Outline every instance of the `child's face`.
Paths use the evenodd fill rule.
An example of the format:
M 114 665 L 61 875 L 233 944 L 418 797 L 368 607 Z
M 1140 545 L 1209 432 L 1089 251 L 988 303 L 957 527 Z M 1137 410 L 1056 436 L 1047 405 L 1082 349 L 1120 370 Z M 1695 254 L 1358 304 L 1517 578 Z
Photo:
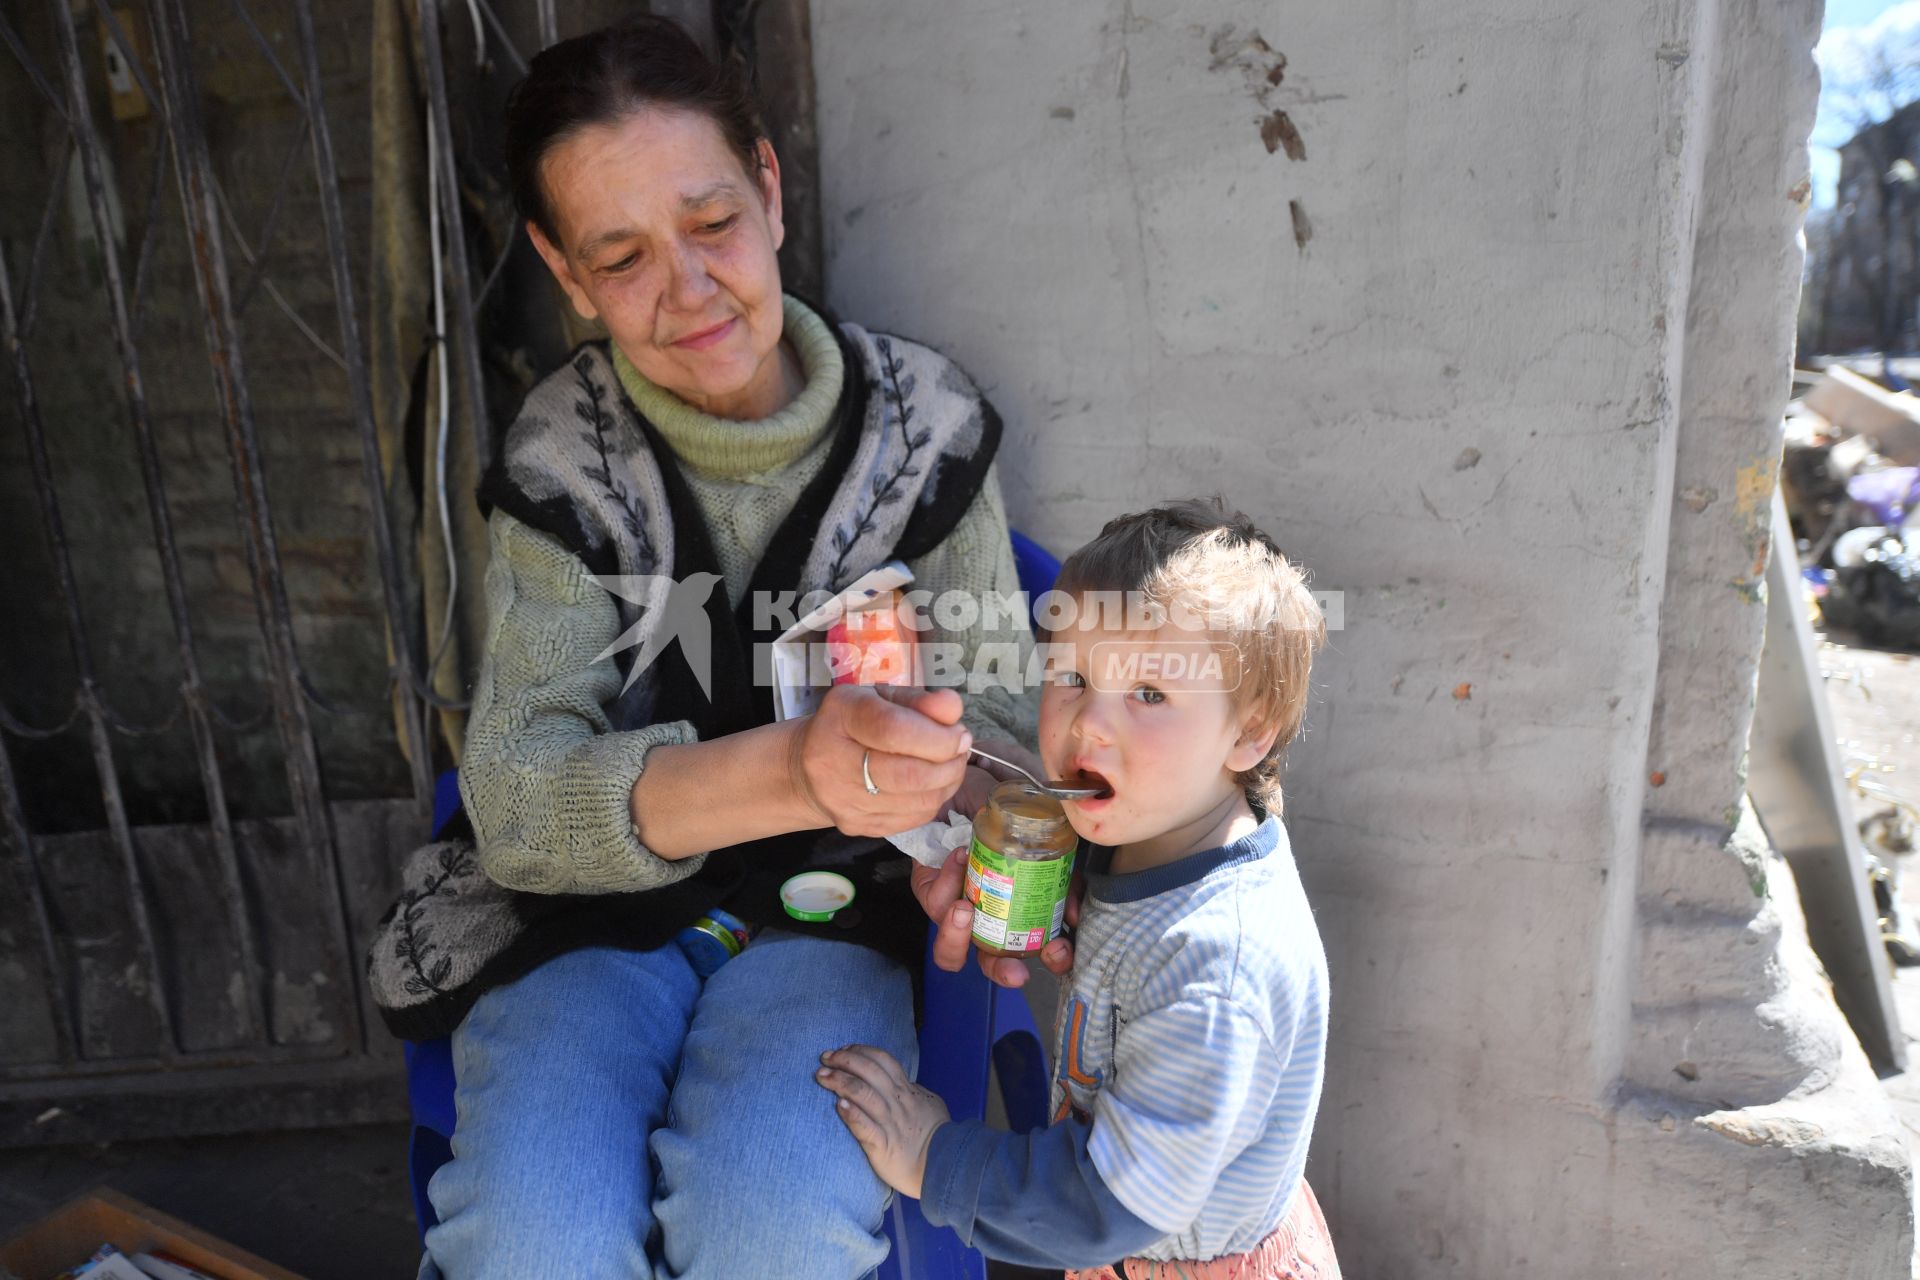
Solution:
M 1273 735 L 1260 733 L 1232 690 L 1240 666 L 1233 647 L 1204 631 L 1184 630 L 1170 623 L 1153 630 L 1127 630 L 1081 611 L 1074 625 L 1051 634 L 1053 648 L 1039 716 L 1039 747 L 1049 776 L 1068 779 L 1094 774 L 1112 790 L 1109 798 L 1064 801 L 1067 816 L 1078 834 L 1091 842 L 1114 846 L 1141 844 L 1194 823 L 1240 789 L 1234 775 L 1259 763 Z

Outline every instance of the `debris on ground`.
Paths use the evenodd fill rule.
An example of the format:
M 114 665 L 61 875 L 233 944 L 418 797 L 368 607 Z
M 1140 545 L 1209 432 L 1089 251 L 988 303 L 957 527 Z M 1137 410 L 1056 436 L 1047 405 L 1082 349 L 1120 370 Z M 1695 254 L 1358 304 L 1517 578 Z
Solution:
M 1853 633 L 1869 644 L 1893 648 L 1920 648 L 1920 396 L 1884 388 L 1840 365 L 1810 377 L 1811 387 L 1788 407 L 1780 485 L 1800 552 L 1804 578 L 1827 624 Z
M 25 1280 L 161 1280 L 300 1280 L 295 1274 L 110 1189 L 99 1186 L 0 1244 L 0 1275 Z
M 1833 364 L 1820 376 L 1799 403 L 1804 410 L 1825 419 L 1838 437 L 1866 436 L 1874 441 L 1877 451 L 1896 465 L 1920 465 L 1920 398 L 1907 391 L 1891 391 L 1845 367 Z

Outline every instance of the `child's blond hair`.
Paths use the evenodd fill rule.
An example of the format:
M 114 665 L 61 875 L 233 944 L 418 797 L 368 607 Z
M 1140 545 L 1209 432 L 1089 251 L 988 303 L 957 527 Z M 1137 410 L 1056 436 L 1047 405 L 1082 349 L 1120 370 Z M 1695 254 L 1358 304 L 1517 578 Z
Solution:
M 1092 592 L 1138 593 L 1148 604 L 1171 613 L 1204 619 L 1209 630 L 1225 638 L 1239 655 L 1240 671 L 1234 694 L 1236 705 L 1256 711 L 1261 729 L 1278 728 L 1273 746 L 1258 764 L 1238 776 L 1250 800 L 1272 814 L 1281 812 L 1280 776 L 1286 749 L 1299 732 L 1306 712 L 1311 657 L 1325 641 L 1325 616 L 1306 585 L 1305 576 L 1250 519 L 1216 498 L 1175 501 L 1148 511 L 1117 517 L 1064 563 L 1055 589 L 1078 598 Z

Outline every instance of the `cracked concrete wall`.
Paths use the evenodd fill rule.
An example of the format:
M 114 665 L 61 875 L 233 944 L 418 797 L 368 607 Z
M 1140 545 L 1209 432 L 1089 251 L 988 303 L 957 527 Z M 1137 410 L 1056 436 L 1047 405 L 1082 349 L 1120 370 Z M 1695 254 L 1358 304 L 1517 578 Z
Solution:
M 1366 0 L 1331 8 L 1066 0 L 1043 6 L 812 0 L 830 302 L 849 318 L 935 342 L 973 371 L 1008 421 L 1001 470 L 1015 524 L 1064 552 L 1112 515 L 1165 497 L 1218 491 L 1256 516 L 1345 603 L 1287 781 L 1289 822 L 1329 948 L 1335 990 L 1329 1078 L 1310 1169 L 1353 1277 L 1904 1275 L 1912 1236 L 1905 1164 L 1864 1062 L 1821 989 L 1787 879 L 1740 820 L 1767 529 L 1797 283 L 1819 0 L 1649 0 L 1621 7 L 1546 0 L 1495 9 L 1431 0 Z

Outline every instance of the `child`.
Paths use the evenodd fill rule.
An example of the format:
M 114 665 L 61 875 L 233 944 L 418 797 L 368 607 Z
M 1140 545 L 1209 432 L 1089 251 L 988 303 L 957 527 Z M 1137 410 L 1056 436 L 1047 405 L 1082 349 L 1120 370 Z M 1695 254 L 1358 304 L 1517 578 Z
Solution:
M 1324 639 L 1324 621 L 1299 572 L 1249 520 L 1214 503 L 1186 502 L 1115 520 L 1063 566 L 1059 588 L 1077 602 L 1076 618 L 1053 633 L 1038 741 L 1048 776 L 1097 780 L 1111 790 L 1105 798 L 1064 803 L 1083 848 L 1087 887 L 1072 973 L 1057 1027 L 1053 1125 L 1022 1136 L 950 1119 L 939 1097 L 912 1084 L 893 1057 L 863 1045 L 827 1053 L 819 1077 L 880 1178 L 993 1258 L 1067 1270 L 1070 1280 L 1206 1277 L 1264 1280 L 1339 1276 L 1323 1217 L 1302 1176 L 1323 1074 L 1328 982 L 1324 952 L 1280 822 L 1279 767 L 1304 717 L 1312 652 Z

